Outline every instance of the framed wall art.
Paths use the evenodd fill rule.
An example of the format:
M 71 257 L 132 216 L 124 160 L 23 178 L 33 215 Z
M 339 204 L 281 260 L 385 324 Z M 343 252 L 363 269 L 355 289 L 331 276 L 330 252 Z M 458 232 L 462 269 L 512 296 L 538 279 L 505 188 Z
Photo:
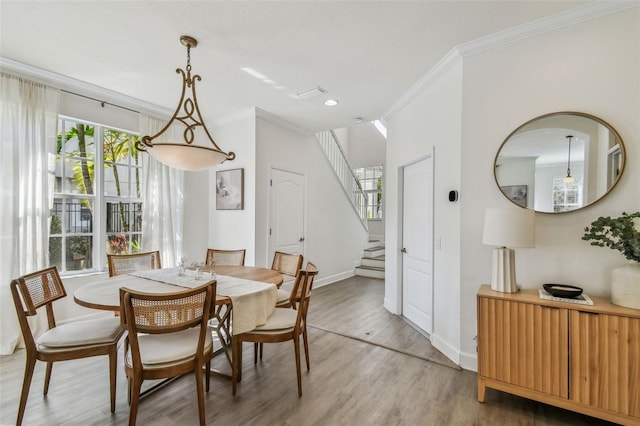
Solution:
M 511 200 L 522 207 L 527 207 L 527 185 L 514 185 L 510 186 L 501 186 L 500 188 L 505 195 Z
M 244 171 L 243 167 L 238 169 L 234 169 L 216 172 L 216 210 L 243 210 L 244 206 Z

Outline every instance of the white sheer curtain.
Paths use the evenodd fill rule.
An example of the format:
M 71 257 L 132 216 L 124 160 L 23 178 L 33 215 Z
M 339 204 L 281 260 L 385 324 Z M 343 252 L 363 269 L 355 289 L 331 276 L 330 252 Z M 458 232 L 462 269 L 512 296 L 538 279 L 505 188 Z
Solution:
M 6 74 L 0 74 L 0 197 L 0 275 L 0 355 L 11 354 L 21 338 L 15 310 L 9 287 L 11 279 L 47 267 L 49 262 L 48 241 L 52 189 L 54 181 L 54 152 L 59 100 L 59 90 Z
M 167 267 L 175 266 L 178 258 L 182 256 L 183 250 L 183 236 L 184 172 L 167 166 L 157 161 L 149 155 L 145 155 L 142 192 L 143 204 L 142 236 L 143 242 L 143 251 L 160 250 L 162 266 Z M 166 122 L 144 114 L 140 114 L 140 135 L 154 135 L 163 128 Z

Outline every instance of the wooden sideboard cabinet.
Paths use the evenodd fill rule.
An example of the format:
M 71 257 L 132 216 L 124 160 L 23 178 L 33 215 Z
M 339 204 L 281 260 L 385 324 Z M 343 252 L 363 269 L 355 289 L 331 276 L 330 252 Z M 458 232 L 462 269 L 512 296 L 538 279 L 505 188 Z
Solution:
M 478 359 L 478 401 L 484 402 L 487 387 L 607 420 L 627 425 L 640 425 L 640 311 L 617 306 L 602 298 L 592 297 L 593 306 L 539 299 L 538 290 L 522 290 L 517 293 L 504 293 L 492 291 L 488 285 L 482 285 L 477 295 Z

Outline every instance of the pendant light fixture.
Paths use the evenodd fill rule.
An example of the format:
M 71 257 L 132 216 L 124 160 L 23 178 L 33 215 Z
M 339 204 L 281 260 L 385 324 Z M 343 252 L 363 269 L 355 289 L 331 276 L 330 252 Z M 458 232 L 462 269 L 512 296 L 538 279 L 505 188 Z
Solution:
M 187 63 L 185 71 L 179 68 L 175 72 L 182 75 L 183 81 L 182 91 L 178 105 L 172 117 L 162 130 L 152 136 L 143 136 L 136 146 L 140 150 L 145 151 L 162 163 L 178 169 L 190 171 L 203 170 L 225 161 L 235 159 L 235 153 L 222 151 L 210 134 L 202 118 L 197 101 L 195 82 L 202 80 L 198 74 L 191 75 L 190 51 L 197 46 L 197 40 L 190 36 L 180 36 L 180 41 L 187 49 Z M 170 131 L 163 138 L 162 136 L 169 128 L 180 123 L 185 127 L 182 136 L 182 141 L 169 140 Z M 186 91 L 190 88 L 190 96 Z
M 571 152 L 571 143 L 573 136 L 574 135 L 567 135 L 566 137 L 568 140 L 568 152 L 567 171 L 567 175 L 564 179 L 564 183 L 567 184 L 572 184 L 576 182 L 575 178 L 571 176 L 570 164 Z

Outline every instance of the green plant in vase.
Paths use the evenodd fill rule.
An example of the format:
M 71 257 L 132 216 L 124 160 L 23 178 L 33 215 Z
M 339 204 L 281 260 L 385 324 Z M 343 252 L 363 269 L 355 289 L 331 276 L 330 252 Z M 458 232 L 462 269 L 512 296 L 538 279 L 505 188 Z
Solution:
M 612 303 L 619 305 L 636 309 L 640 309 L 640 230 L 639 226 L 640 218 L 640 211 L 630 214 L 623 212 L 621 216 L 613 218 L 609 217 L 600 217 L 585 228 L 585 232 L 581 239 L 589 242 L 592 246 L 607 247 L 620 251 L 631 263 L 612 269 Z

